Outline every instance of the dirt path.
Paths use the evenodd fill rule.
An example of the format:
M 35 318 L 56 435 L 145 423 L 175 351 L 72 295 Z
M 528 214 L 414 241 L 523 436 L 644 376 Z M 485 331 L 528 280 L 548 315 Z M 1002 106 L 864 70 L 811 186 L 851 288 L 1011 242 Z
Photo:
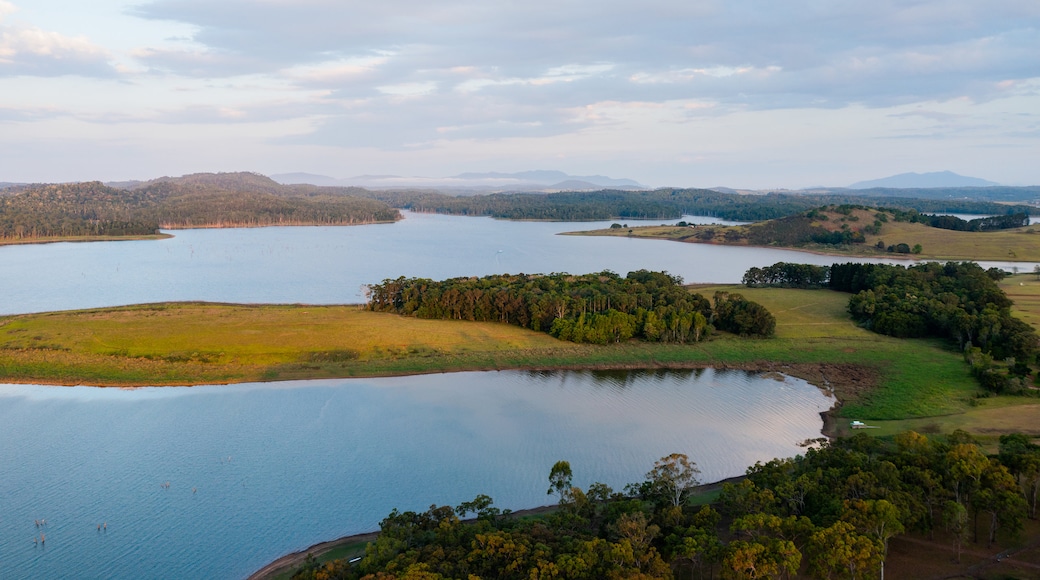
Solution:
M 995 554 L 990 551 L 972 549 L 972 544 L 962 545 L 961 555 L 974 557 L 981 561 L 955 573 L 932 576 L 930 580 L 952 580 L 962 578 L 982 578 L 981 573 L 990 568 L 999 564 L 1004 564 L 1022 569 L 1040 571 L 1040 565 L 1033 563 L 1013 559 L 1013 555 L 1040 547 L 1040 538 L 1018 549 L 1003 551 Z M 900 536 L 898 541 L 928 548 L 928 552 L 941 551 L 956 554 L 955 548 L 948 543 L 907 536 Z M 1040 577 L 1039 574 L 1030 577 Z

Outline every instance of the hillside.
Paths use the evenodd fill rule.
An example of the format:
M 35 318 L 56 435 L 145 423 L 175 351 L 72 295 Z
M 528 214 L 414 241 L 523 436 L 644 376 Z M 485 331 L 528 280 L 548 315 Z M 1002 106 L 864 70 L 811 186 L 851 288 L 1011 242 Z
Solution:
M 12 242 L 84 237 L 118 237 L 155 235 L 160 228 L 230 227 L 282 225 L 346 225 L 400 220 L 399 212 L 380 201 L 360 196 L 357 188 L 325 188 L 305 185 L 283 186 L 261 175 L 246 173 L 224 174 L 197 174 L 176 178 L 166 177 L 146 182 L 130 182 L 127 189 L 112 187 L 96 182 L 26 186 L 0 198 L 0 241 Z
M 863 206 L 826 206 L 786 217 L 738 226 L 654 226 L 625 228 L 616 223 L 612 229 L 573 233 L 583 235 L 606 235 L 660 239 L 685 242 L 730 245 L 782 247 L 835 255 L 898 256 L 932 259 L 977 260 L 1040 261 L 1040 226 L 1027 226 L 1004 229 L 984 229 L 980 231 L 961 231 L 928 225 L 929 216 L 900 210 L 870 208 Z M 1018 214 L 1017 219 L 1025 220 L 1024 214 Z

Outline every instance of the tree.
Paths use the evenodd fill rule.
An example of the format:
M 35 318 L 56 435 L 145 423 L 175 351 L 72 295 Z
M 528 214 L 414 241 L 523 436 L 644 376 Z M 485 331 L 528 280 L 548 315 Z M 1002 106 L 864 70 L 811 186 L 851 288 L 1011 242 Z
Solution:
M 785 574 L 789 577 L 795 574 L 800 566 L 802 555 L 792 542 L 773 538 L 760 538 L 751 541 L 735 540 L 729 544 L 723 567 L 723 575 L 728 578 L 743 579 L 775 578 Z
M 548 488 L 547 495 L 555 493 L 559 495 L 561 504 L 571 497 L 572 479 L 572 470 L 569 462 L 561 460 L 556 462 L 551 469 L 549 476 L 550 487 Z
M 695 463 L 689 460 L 687 455 L 679 453 L 674 453 L 655 462 L 654 467 L 646 476 L 647 482 L 652 493 L 674 506 L 682 506 L 689 493 L 699 482 L 697 476 L 700 472 Z
M 886 500 L 859 500 L 845 501 L 846 509 L 842 519 L 852 524 L 864 534 L 873 538 L 881 544 L 881 579 L 884 580 L 884 562 L 887 555 L 888 542 L 891 537 L 903 533 L 905 527 L 901 524 L 899 511 L 893 504 Z
M 944 503 L 943 516 L 943 522 L 945 527 L 954 537 L 954 542 L 956 554 L 956 560 L 958 564 L 961 562 L 961 547 L 963 542 L 967 537 L 969 532 L 968 523 L 968 513 L 964 506 L 956 501 L 950 500 Z
M 855 580 L 873 577 L 874 571 L 880 566 L 882 557 L 880 545 L 869 537 L 859 534 L 853 525 L 844 521 L 837 521 L 832 525 L 813 534 L 811 544 L 812 549 L 809 558 L 809 570 L 813 577 L 825 580 L 836 578 Z

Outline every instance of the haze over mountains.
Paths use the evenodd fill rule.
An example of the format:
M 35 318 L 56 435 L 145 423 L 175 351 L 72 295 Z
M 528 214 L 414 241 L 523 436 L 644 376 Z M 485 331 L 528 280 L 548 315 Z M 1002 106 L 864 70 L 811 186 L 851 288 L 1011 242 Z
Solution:
M 940 171 L 942 172 L 919 173 L 912 172 L 900 174 L 883 178 L 858 182 L 847 187 L 851 189 L 896 188 L 928 188 L 951 187 L 986 187 L 999 186 L 999 183 L 994 182 L 979 178 L 959 175 L 950 171 Z
M 374 189 L 414 188 L 481 192 L 488 191 L 573 191 L 609 189 L 647 189 L 642 184 L 630 179 L 616 179 L 600 175 L 576 176 L 559 171 L 536 170 L 511 173 L 493 172 L 469 172 L 449 177 L 407 177 L 391 175 L 364 175 L 341 179 L 308 173 L 291 173 L 271 175 L 272 179 L 283 184 L 306 184 L 326 186 L 355 186 Z

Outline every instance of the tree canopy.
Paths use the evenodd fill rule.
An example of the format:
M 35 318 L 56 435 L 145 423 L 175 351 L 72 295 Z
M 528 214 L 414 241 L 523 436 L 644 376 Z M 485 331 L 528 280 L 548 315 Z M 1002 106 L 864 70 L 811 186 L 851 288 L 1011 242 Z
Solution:
M 636 338 L 647 341 L 687 343 L 700 341 L 715 328 L 749 336 L 770 336 L 775 328 L 775 319 L 765 308 L 736 294 L 715 295 L 715 303 L 682 287 L 680 279 L 663 272 L 640 270 L 623 277 L 610 271 L 581 275 L 558 273 L 544 275 L 508 274 L 437 281 L 402 277 L 369 286 L 368 309 L 429 318 L 502 322 L 548 333 L 563 340 L 581 343 L 608 344 Z
M 1040 476 L 1032 470 L 1016 472 L 1003 462 L 1018 466 L 1030 465 L 1040 457 L 1035 445 L 1016 437 L 1002 438 L 1001 456 L 988 458 L 969 435 L 960 431 L 933 440 L 910 430 L 886 441 L 862 434 L 834 441 L 816 440 L 804 455 L 755 464 L 738 483 L 725 483 L 718 501 L 710 506 L 692 506 L 680 492 L 695 484 L 696 466 L 681 452 L 658 459 L 644 482 L 627 486 L 624 494 L 596 482 L 584 490 L 573 486 L 556 511 L 539 517 L 516 518 L 492 506 L 491 498 L 482 495 L 457 507 L 432 506 L 426 512 L 394 511 L 381 523 L 379 538 L 368 545 L 363 558 L 352 564 L 342 559 L 325 564 L 310 562 L 297 571 L 294 579 L 393 579 L 490 578 L 659 579 L 700 577 L 747 578 L 784 578 L 802 574 L 813 579 L 876 579 L 885 562 L 888 541 L 905 533 L 947 529 L 954 548 L 964 541 L 999 543 L 1015 536 L 1030 508 L 1024 492 L 1034 489 Z M 550 471 L 551 490 L 570 483 L 569 463 L 561 460 Z M 477 517 L 467 523 L 458 519 L 469 512 Z
M 26 239 L 78 236 L 134 236 L 154 234 L 161 228 L 228 227 L 283 225 L 343 225 L 400 220 L 400 213 L 383 202 L 356 195 L 357 191 L 346 188 L 319 188 L 311 186 L 282 186 L 263 176 L 248 174 L 204 174 L 127 184 L 126 189 L 107 186 L 98 182 L 27 186 L 11 189 L 0 196 L 0 239 Z

